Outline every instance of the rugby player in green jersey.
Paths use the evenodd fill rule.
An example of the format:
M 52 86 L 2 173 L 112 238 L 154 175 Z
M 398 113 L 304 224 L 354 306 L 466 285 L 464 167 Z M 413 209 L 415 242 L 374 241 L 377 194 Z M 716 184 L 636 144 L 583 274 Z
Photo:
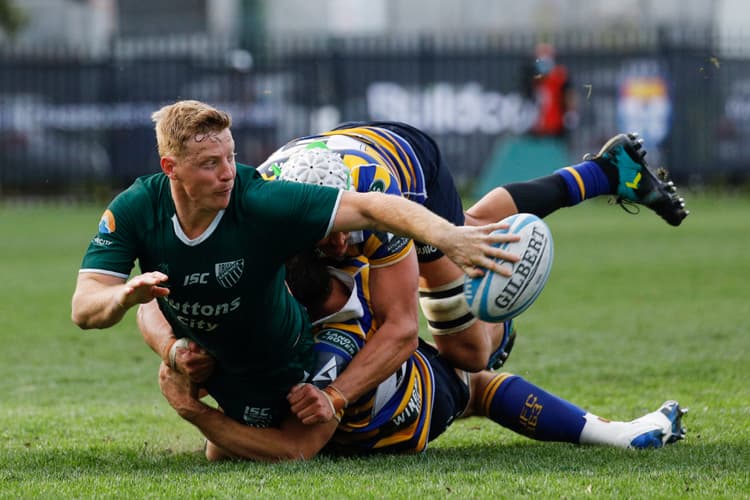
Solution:
M 334 232 L 370 229 L 395 233 L 425 241 L 441 249 L 469 274 L 481 275 L 480 267 L 508 275 L 508 271 L 492 259 L 518 260 L 491 245 L 510 238 L 491 234 L 498 224 L 477 228 L 457 227 L 411 201 L 381 193 L 357 193 L 295 183 L 266 181 L 252 168 L 236 164 L 230 115 L 198 101 L 178 101 L 153 113 L 162 172 L 139 178 L 109 204 L 85 253 L 72 299 L 72 321 L 83 329 L 106 328 L 120 322 L 128 308 L 155 300 L 175 336 L 189 339 L 217 361 L 204 386 L 234 420 L 258 426 L 276 425 L 288 411 L 286 392 L 309 372 L 312 355 L 312 338 L 307 313 L 290 295 L 284 283 L 284 261 Z M 141 272 L 128 279 L 137 261 Z
M 304 425 L 291 414 L 275 429 L 261 429 L 242 425 L 200 401 L 196 394 L 197 386 L 186 377 L 162 364 L 160 370 L 160 387 L 166 398 L 179 414 L 197 427 L 207 439 L 206 456 L 209 460 L 236 458 L 268 461 L 306 459 L 323 450 L 339 454 L 404 453 L 422 452 L 459 417 L 472 415 L 483 416 L 519 434 L 539 440 L 640 449 L 658 448 L 683 438 L 682 417 L 686 411 L 675 401 L 667 401 L 657 410 L 629 422 L 602 419 L 538 387 L 517 375 L 485 371 L 469 373 L 454 369 L 431 345 L 421 341 L 418 347 L 385 381 L 336 412 L 336 419 L 322 424 Z M 377 335 L 377 323 L 371 305 L 367 284 L 370 269 L 366 259 L 361 257 L 338 261 L 329 269 L 314 255 L 309 253 L 292 259 L 287 276 L 291 291 L 308 309 L 314 320 L 316 363 L 309 382 L 333 395 L 339 393 L 333 383 L 366 344 Z M 305 400 L 304 388 L 311 384 L 300 384 L 293 389 L 289 398 L 294 413 L 301 407 L 316 411 Z

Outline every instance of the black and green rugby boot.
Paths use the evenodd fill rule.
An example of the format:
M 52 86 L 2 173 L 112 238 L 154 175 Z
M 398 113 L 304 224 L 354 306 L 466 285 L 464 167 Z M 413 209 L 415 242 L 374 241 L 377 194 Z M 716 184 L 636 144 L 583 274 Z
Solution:
M 672 226 L 679 226 L 689 213 L 685 206 L 684 199 L 677 195 L 676 188 L 664 169 L 658 169 L 655 173 L 650 170 L 645 160 L 646 151 L 643 147 L 643 140 L 635 133 L 616 135 L 609 140 L 595 156 L 589 154 L 585 156 L 583 160 L 593 160 L 606 172 L 617 172 L 616 200 L 627 212 L 626 203 L 631 202 L 646 206 L 654 211 Z

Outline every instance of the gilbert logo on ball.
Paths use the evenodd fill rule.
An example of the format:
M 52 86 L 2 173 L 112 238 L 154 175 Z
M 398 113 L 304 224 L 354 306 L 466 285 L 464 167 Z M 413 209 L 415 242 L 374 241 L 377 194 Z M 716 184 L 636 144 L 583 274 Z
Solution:
M 496 245 L 505 251 L 520 256 L 520 261 L 512 263 L 498 259 L 498 262 L 513 266 L 510 278 L 491 272 L 485 272 L 484 276 L 477 278 L 466 277 L 464 293 L 470 309 L 473 314 L 482 320 L 490 322 L 500 322 L 513 318 L 527 309 L 536 299 L 543 289 L 550 274 L 554 251 L 552 235 L 546 223 L 533 214 L 521 213 L 509 217 L 501 221 L 509 224 L 509 228 L 498 230 L 494 233 L 515 234 L 520 235 L 520 241 L 514 242 L 500 243 Z

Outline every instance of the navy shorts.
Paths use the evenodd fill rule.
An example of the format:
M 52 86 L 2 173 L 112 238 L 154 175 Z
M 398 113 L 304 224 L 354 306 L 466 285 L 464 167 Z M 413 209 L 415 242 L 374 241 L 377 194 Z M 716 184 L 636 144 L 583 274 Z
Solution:
M 448 168 L 443 161 L 438 147 L 434 140 L 426 133 L 414 127 L 404 123 L 387 121 L 358 121 L 339 124 L 336 129 L 366 126 L 383 128 L 395 133 L 408 142 L 412 147 L 420 163 L 424 175 L 427 198 L 424 204 L 429 210 L 458 226 L 464 225 L 465 218 L 462 203 L 453 178 Z M 418 258 L 420 262 L 428 262 L 436 260 L 444 254 L 432 246 L 416 242 Z
M 457 373 L 455 369 L 440 356 L 435 348 L 420 339 L 418 349 L 428 360 L 432 368 L 434 377 L 433 385 L 435 391 L 432 418 L 430 426 L 429 441 L 434 440 L 444 432 L 456 418 L 462 414 L 468 403 L 470 394 L 468 385 Z

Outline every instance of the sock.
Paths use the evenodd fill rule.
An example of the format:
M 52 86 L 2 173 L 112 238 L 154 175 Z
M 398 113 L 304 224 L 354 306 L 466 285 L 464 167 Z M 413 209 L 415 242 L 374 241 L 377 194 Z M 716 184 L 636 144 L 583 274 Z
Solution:
M 599 445 L 609 445 L 627 448 L 633 436 L 627 433 L 629 427 L 632 427 L 632 423 L 626 422 L 610 421 L 589 413 L 584 416 L 586 422 L 581 433 L 580 440 L 580 444 Z
M 567 189 L 568 196 L 567 203 L 568 206 L 575 205 L 585 200 L 601 195 L 614 193 L 617 187 L 617 173 L 616 168 L 608 164 L 603 167 L 593 160 L 589 160 L 577 165 L 569 166 L 555 171 L 555 174 L 560 176 L 564 179 Z
M 502 186 L 508 191 L 520 213 L 530 213 L 542 218 L 559 209 L 568 206 L 568 189 L 564 178 L 558 175 L 551 175 L 527 181 L 507 184 Z
M 485 390 L 481 400 L 485 415 L 495 422 L 515 432 L 537 440 L 578 443 L 580 435 L 586 421 L 583 416 L 587 413 L 576 406 L 549 393 L 518 376 L 505 373 L 500 373 L 490 382 Z

